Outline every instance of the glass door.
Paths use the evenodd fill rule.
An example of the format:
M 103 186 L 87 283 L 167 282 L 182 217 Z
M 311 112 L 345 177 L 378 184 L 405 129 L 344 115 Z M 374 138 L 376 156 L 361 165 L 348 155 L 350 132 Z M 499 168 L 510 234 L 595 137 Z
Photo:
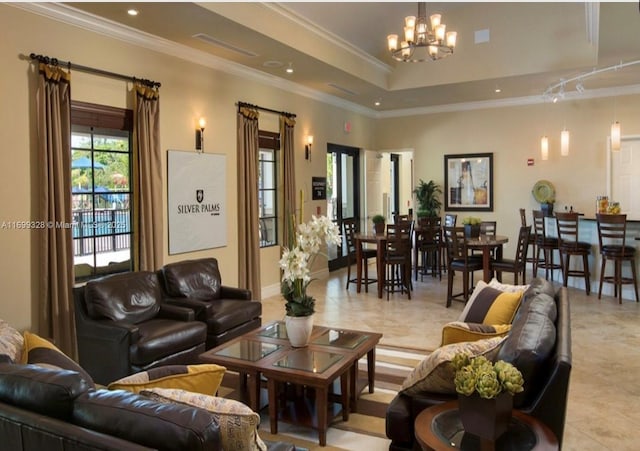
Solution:
M 359 149 L 329 143 L 327 150 L 327 216 L 334 221 L 343 235 L 342 223 L 346 219 L 355 218 L 357 225 L 360 221 L 359 168 Z M 347 250 L 344 242 L 339 246 L 331 246 L 328 251 L 329 259 L 328 263 L 330 271 L 347 266 Z

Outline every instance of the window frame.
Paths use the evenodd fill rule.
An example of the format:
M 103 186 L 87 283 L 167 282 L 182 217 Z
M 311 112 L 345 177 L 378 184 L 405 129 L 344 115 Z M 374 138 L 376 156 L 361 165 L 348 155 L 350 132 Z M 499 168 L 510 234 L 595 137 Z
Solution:
M 92 141 L 90 148 L 76 148 L 72 146 L 69 151 L 85 151 L 91 154 L 103 152 L 126 153 L 129 158 L 129 182 L 128 191 L 117 192 L 128 195 L 129 202 L 126 232 L 117 231 L 112 227 L 109 233 L 101 233 L 90 235 L 93 240 L 92 250 L 89 254 L 93 261 L 90 274 L 84 274 L 74 271 L 75 282 L 81 282 L 112 273 L 133 271 L 134 265 L 134 252 L 135 232 L 133 216 L 137 202 L 134 196 L 134 182 L 133 161 L 134 157 L 133 146 L 133 110 L 75 101 L 71 101 L 71 127 L 70 134 L 85 132 L 77 128 L 87 128 L 92 135 L 104 135 L 109 136 L 110 131 L 114 137 L 118 136 L 117 132 L 127 132 L 129 151 L 125 152 L 115 150 L 95 149 Z M 109 270 L 109 265 L 97 267 L 96 237 L 105 237 L 115 240 L 120 236 L 129 235 L 129 252 L 128 265 L 116 264 Z M 92 201 L 91 206 L 93 224 L 97 224 L 95 215 L 96 207 Z M 95 186 L 92 179 L 92 189 L 86 193 L 95 198 L 96 193 Z M 75 250 L 77 238 L 73 238 L 74 244 L 74 269 L 78 270 L 76 263 L 76 254 Z M 73 201 L 75 194 L 72 189 L 71 196 Z M 74 228 L 78 227 L 74 223 Z
M 257 186 L 258 200 L 265 198 L 260 193 L 271 192 L 274 206 L 274 210 L 273 214 L 263 216 L 259 213 L 262 209 L 259 205 L 259 212 L 258 210 L 260 231 L 261 236 L 259 246 L 261 249 L 275 246 L 279 246 L 280 239 L 279 232 L 279 197 L 280 193 L 278 180 L 279 174 L 280 144 L 280 134 L 275 132 L 259 130 L 258 169 L 258 177 Z M 260 182 L 260 175 L 264 169 L 263 163 L 267 163 L 271 165 L 273 169 L 272 174 L 273 188 L 262 188 Z M 273 234 L 273 239 L 269 241 L 262 239 L 262 235 L 266 233 L 267 228 L 264 220 L 272 221 L 273 229 L 269 232 Z M 272 151 L 273 156 L 273 160 L 265 160 L 261 159 L 261 151 Z

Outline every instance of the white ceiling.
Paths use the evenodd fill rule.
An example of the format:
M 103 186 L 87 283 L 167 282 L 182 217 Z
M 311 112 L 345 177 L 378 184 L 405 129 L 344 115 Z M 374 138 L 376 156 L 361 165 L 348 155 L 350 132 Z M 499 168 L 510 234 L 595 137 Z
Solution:
M 80 14 L 88 21 L 86 13 L 105 19 L 101 26 L 127 27 L 198 51 L 191 52 L 189 58 L 198 62 L 198 55 L 214 55 L 271 78 L 283 79 L 310 90 L 340 99 L 346 103 L 385 114 L 417 108 L 451 108 L 456 105 L 506 101 L 516 99 L 542 99 L 543 92 L 550 86 L 593 71 L 640 59 L 640 15 L 638 2 L 594 3 L 577 2 L 525 3 L 447 2 L 427 3 L 427 15 L 440 11 L 448 30 L 458 31 L 458 45 L 453 56 L 436 62 L 406 63 L 393 61 L 386 49 L 386 34 L 401 34 L 404 16 L 417 14 L 417 3 L 393 2 L 302 2 L 144 3 L 88 2 L 63 4 L 67 14 Z M 565 85 L 567 97 L 603 92 L 637 92 L 640 84 L 639 64 L 615 70 L 600 72 L 584 79 L 585 94 L 577 94 L 574 81 Z M 488 29 L 490 42 L 475 44 L 475 32 Z M 137 17 L 128 16 L 125 11 L 132 6 L 140 11 Z M 291 63 L 294 74 L 287 74 L 284 69 Z M 206 35 L 207 42 L 193 36 Z M 224 45 L 211 44 L 212 39 Z

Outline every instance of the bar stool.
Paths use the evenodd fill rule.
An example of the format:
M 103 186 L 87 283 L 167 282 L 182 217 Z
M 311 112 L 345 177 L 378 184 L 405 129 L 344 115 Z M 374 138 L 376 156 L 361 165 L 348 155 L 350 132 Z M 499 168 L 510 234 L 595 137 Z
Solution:
M 563 285 L 567 288 L 568 277 L 584 277 L 586 293 L 590 296 L 590 275 L 588 257 L 591 251 L 591 244 L 586 242 L 579 241 L 579 226 L 578 213 L 567 212 L 563 213 L 559 212 L 555 214 L 559 244 L 560 259 L 562 267 L 563 279 Z M 582 269 L 570 269 L 570 260 L 571 256 L 582 256 Z
M 448 265 L 447 258 L 447 244 L 444 238 L 444 228 L 442 231 L 441 250 L 440 249 L 441 260 L 441 270 L 446 271 Z M 455 227 L 457 222 L 457 214 L 446 213 L 444 217 L 443 227 Z
M 418 272 L 420 272 L 421 280 L 423 275 L 428 274 L 429 268 L 433 277 L 438 276 L 441 281 L 442 275 L 440 261 L 441 243 L 442 239 L 441 218 L 437 217 L 422 217 L 418 219 L 418 226 L 415 231 L 415 244 L 418 256 L 415 263 L 415 280 L 417 281 Z
M 534 237 L 530 232 L 525 254 L 525 259 L 526 263 L 531 263 L 532 268 L 536 259 L 535 254 Z M 520 208 L 519 210 L 521 221 L 521 227 L 527 227 L 526 213 L 524 208 Z M 529 253 L 529 248 L 531 248 L 531 253 Z
M 386 275 L 384 288 L 387 292 L 387 300 L 389 300 L 389 293 L 393 292 L 408 293 L 408 299 L 411 299 L 412 284 L 411 279 L 411 224 L 399 223 L 401 224 L 387 224 L 386 232 L 386 248 L 384 254 L 384 264 L 387 272 Z
M 614 284 L 614 296 L 617 296 L 621 305 L 622 302 L 622 285 L 627 284 L 633 284 L 635 293 L 636 302 L 639 302 L 637 283 L 635 256 L 635 247 L 625 245 L 626 233 L 626 214 L 596 214 L 597 222 L 599 244 L 602 263 L 601 262 L 600 281 L 598 299 L 601 299 L 602 287 L 603 282 Z M 622 263 L 626 261 L 630 263 L 632 277 L 622 277 Z M 614 261 L 614 275 L 610 276 L 605 276 L 606 263 L 609 259 Z
M 351 266 L 356 263 L 355 235 L 357 232 L 356 220 L 353 218 L 343 219 L 344 234 L 347 253 L 347 277 L 346 288 L 348 291 L 350 283 L 357 283 L 357 278 L 351 278 Z M 368 285 L 377 282 L 377 279 L 368 277 L 368 260 L 377 256 L 377 249 L 367 249 L 363 248 L 361 252 L 363 269 L 363 276 L 361 283 L 365 285 L 365 292 L 368 292 Z
M 544 212 L 540 210 L 533 210 L 534 244 L 533 278 L 537 277 L 538 267 L 545 269 L 545 278 L 549 281 L 549 272 L 551 272 L 551 280 L 553 280 L 553 271 L 556 269 L 562 269 L 562 265 L 554 263 L 554 251 L 559 249 L 558 239 L 554 237 L 549 237 L 546 232 L 546 216 Z M 539 257 L 541 249 L 543 253 L 543 258 Z

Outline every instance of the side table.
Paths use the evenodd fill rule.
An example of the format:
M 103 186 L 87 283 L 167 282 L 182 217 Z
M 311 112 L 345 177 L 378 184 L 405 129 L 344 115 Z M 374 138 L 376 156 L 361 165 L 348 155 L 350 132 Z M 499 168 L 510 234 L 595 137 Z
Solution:
M 458 413 L 458 401 L 451 401 L 423 410 L 415 420 L 415 436 L 422 449 L 439 451 L 444 450 L 459 449 L 464 451 L 487 450 L 495 451 L 516 449 L 520 451 L 536 450 L 545 451 L 557 451 L 559 447 L 556 437 L 548 427 L 533 417 L 514 409 L 510 429 L 495 442 L 483 440 L 476 436 L 464 432 Z

